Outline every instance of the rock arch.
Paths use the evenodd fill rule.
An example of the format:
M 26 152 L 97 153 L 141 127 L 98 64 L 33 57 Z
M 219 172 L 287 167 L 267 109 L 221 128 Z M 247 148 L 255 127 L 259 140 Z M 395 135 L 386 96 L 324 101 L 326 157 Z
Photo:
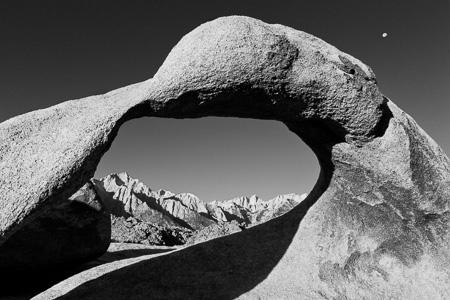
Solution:
M 407 115 L 381 94 L 377 87 L 374 73 L 363 63 L 315 37 L 281 25 L 271 25 L 246 17 L 225 17 L 202 25 L 184 37 L 175 47 L 152 79 L 101 95 L 73 101 L 13 118 L 0 125 L 0 188 L 3 196 L 0 212 L 0 241 L 6 240 L 19 228 L 44 211 L 45 207 L 71 195 L 92 177 L 102 155 L 110 146 L 121 124 L 132 118 L 151 116 L 174 118 L 196 118 L 206 116 L 227 116 L 279 120 L 310 146 L 320 160 L 321 172 L 317 184 L 306 200 L 286 216 L 237 235 L 195 246 L 163 258 L 158 258 L 119 270 L 106 277 L 113 282 L 128 274 L 141 274 L 119 289 L 125 298 L 138 289 L 141 297 L 167 297 L 168 284 L 173 298 L 186 296 L 186 291 L 194 298 L 209 297 L 218 292 L 223 299 L 242 297 L 272 298 L 278 295 L 291 299 L 383 299 L 388 295 L 400 299 L 441 299 L 449 294 L 449 273 L 448 202 L 450 194 L 450 161 L 431 138 Z M 75 298 L 88 290 L 92 298 L 98 299 L 92 282 L 68 294 Z M 195 259 L 205 260 L 195 268 L 182 268 L 183 260 L 195 264 Z M 104 293 L 119 296 L 116 286 Z M 165 266 L 172 268 L 167 271 L 148 271 Z

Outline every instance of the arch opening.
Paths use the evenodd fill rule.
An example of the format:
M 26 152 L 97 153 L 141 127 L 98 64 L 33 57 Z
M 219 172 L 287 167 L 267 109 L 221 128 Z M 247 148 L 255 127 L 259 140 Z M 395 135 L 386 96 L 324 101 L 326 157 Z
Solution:
M 319 174 L 319 170 L 316 157 L 310 149 L 294 135 L 288 131 L 282 123 L 274 121 L 211 117 L 178 120 L 151 117 L 131 120 L 122 125 L 110 149 L 105 153 L 97 167 L 94 178 L 100 178 L 113 173 L 128 172 L 132 178 L 138 179 L 152 189 L 166 189 L 175 193 L 188 192 L 196 195 L 205 202 L 216 200 L 227 200 L 235 197 L 257 195 L 265 201 L 282 194 L 296 193 L 300 194 L 309 193 L 316 181 Z

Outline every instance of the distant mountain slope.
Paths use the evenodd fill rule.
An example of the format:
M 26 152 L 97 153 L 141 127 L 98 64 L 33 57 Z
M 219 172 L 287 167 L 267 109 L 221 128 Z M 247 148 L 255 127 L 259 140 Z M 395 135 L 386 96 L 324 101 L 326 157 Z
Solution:
M 198 199 L 195 195 L 185 193 L 176 195 L 168 191 L 161 190 L 155 191 L 150 189 L 138 180 L 132 178 L 126 173 L 112 174 L 98 180 L 93 179 L 97 192 L 110 210 L 112 215 L 119 217 L 127 217 L 132 216 L 144 221 L 154 223 L 163 226 L 175 226 L 198 230 L 215 223 L 215 221 L 209 215 L 204 203 Z
M 253 226 L 262 223 L 279 216 L 290 210 L 303 200 L 307 195 L 288 194 L 278 196 L 268 201 L 264 201 L 256 195 L 249 197 L 239 197 L 224 201 L 204 202 L 194 195 L 190 193 L 175 194 L 169 191 L 161 190 L 152 190 L 137 179 L 133 179 L 126 173 L 114 173 L 100 179 L 92 179 L 98 194 L 105 203 L 114 218 L 132 218 L 142 222 L 150 223 L 157 228 L 178 228 L 195 231 L 199 231 L 212 225 L 228 223 L 236 223 L 243 227 Z M 128 224 L 121 221 L 113 224 Z

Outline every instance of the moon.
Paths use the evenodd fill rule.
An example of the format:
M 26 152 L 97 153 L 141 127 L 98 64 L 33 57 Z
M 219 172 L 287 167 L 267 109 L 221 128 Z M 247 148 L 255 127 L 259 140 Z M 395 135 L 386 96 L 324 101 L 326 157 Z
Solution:
M 382 36 L 383 38 L 387 37 L 387 33 L 383 33 Z

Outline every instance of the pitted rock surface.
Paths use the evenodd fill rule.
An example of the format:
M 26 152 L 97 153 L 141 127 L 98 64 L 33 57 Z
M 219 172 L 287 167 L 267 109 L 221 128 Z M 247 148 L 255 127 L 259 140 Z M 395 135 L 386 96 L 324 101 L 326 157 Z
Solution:
M 202 25 L 184 37 L 175 47 L 153 78 L 145 82 L 102 95 L 69 102 L 14 118 L 0 125 L 0 187 L 3 197 L 0 207 L 0 228 L 3 241 L 63 196 L 72 194 L 91 178 L 102 154 L 108 149 L 121 124 L 132 118 L 146 116 L 177 118 L 196 118 L 206 116 L 230 116 L 281 121 L 308 144 L 318 157 L 322 172 L 313 190 L 303 202 L 281 217 L 239 233 L 200 244 L 166 255 L 103 269 L 103 276 L 84 274 L 79 276 L 89 281 L 64 282 L 41 294 L 36 299 L 80 299 L 418 299 L 448 299 L 450 295 L 449 234 L 450 161 L 435 142 L 406 114 L 379 92 L 374 73 L 363 63 L 315 37 L 281 25 L 271 25 L 246 17 L 225 17 Z

